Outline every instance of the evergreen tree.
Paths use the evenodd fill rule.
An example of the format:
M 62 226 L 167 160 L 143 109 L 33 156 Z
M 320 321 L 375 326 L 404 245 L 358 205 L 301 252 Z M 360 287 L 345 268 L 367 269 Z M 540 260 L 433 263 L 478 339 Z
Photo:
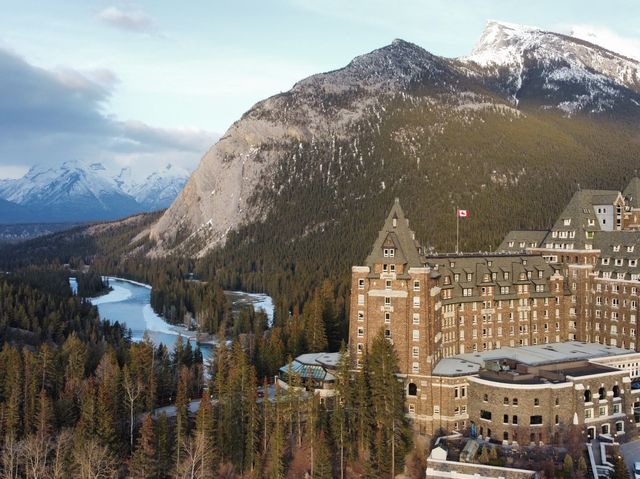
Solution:
M 613 458 L 613 468 L 609 474 L 609 479 L 629 479 L 630 477 L 629 472 L 622 456 L 618 452 Z
M 333 476 L 332 467 L 331 453 L 324 434 L 324 431 L 320 431 L 315 441 L 315 462 L 313 475 L 313 479 L 332 479 Z
M 129 473 L 130 477 L 151 478 L 157 477 L 157 453 L 155 441 L 154 426 L 153 421 L 150 414 L 146 414 L 143 420 L 136 443 L 136 446 L 130 462 Z
M 314 293 L 313 298 L 310 305 L 307 305 L 307 311 L 305 311 L 305 330 L 307 334 L 306 343 L 307 341 L 307 348 L 309 352 L 319 352 L 326 351 L 328 345 L 326 333 L 326 329 L 323 312 L 323 303 L 320 290 L 318 288 Z
M 404 389 L 396 374 L 398 370 L 396 354 L 394 349 L 390 342 L 385 339 L 382 329 L 376 336 L 372 344 L 371 352 L 366 363 L 367 370 L 365 374 L 369 377 L 370 392 L 374 422 L 372 449 L 372 463 L 380 475 L 393 474 L 402 469 L 404 458 L 410 444 L 410 427 L 404 413 Z
M 160 477 L 164 477 L 168 476 L 171 468 L 172 446 L 172 442 L 170 438 L 169 425 L 167 414 L 163 412 L 159 417 L 156 424 L 157 450 L 157 471 Z

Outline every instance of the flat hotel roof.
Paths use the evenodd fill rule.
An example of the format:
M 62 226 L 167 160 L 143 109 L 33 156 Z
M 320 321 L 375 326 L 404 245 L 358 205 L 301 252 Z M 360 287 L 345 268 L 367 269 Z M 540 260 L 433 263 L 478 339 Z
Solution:
M 595 343 L 589 343 L 573 341 L 520 347 L 504 347 L 493 350 L 474 353 L 466 353 L 442 359 L 438 362 L 433 371 L 433 375 L 442 376 L 459 376 L 476 374 L 487 360 L 510 359 L 532 366 L 550 364 L 575 360 L 581 360 L 634 353 L 636 351 Z

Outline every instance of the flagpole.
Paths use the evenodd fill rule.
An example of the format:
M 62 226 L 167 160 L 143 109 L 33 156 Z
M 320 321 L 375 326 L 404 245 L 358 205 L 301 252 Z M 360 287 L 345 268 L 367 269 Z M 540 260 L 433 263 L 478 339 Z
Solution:
M 456 254 L 459 254 L 459 209 L 457 205 L 456 208 Z

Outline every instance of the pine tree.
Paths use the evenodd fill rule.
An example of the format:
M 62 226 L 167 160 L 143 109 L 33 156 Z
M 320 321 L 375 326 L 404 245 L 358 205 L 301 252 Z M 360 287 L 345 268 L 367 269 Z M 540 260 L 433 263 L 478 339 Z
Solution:
M 160 477 L 165 477 L 169 474 L 171 467 L 172 450 L 169 429 L 168 416 L 163 412 L 159 417 L 156 424 L 157 450 L 157 472 Z
M 401 469 L 404 457 L 410 444 L 410 428 L 404 412 L 404 389 L 396 375 L 398 371 L 397 358 L 392 345 L 385 339 L 382 329 L 374 339 L 370 353 L 365 364 L 369 379 L 372 413 L 374 419 L 373 450 L 374 455 L 373 462 L 381 475 L 393 474 Z
M 202 451 L 199 457 L 198 468 L 206 478 L 212 476 L 215 469 L 216 461 L 216 452 L 213 440 L 214 436 L 214 413 L 211 399 L 207 391 L 204 391 L 196 417 L 196 421 L 193 441 L 196 442 L 198 450 Z
M 352 399 L 352 382 L 350 376 L 350 361 L 348 353 L 343 343 L 340 352 L 340 358 L 337 366 L 335 388 L 335 394 L 333 410 L 330 421 L 333 442 L 338 450 L 339 466 L 342 475 L 344 472 L 345 454 L 346 444 L 351 442 L 348 438 L 348 433 L 351 428 L 348 422 L 348 409 L 353 408 Z
M 305 312 L 305 330 L 307 334 L 307 348 L 309 352 L 319 352 L 326 351 L 328 345 L 326 333 L 326 328 L 323 315 L 323 304 L 321 294 L 318 288 L 314 293 L 313 297 Z
M 176 412 L 175 425 L 175 445 L 176 465 L 180 465 L 182 460 L 181 455 L 188 436 L 189 419 L 188 415 L 189 409 L 188 385 L 189 371 L 186 366 L 181 366 L 179 370 L 177 391 L 175 403 Z
M 609 474 L 609 479 L 629 479 L 630 475 L 626 465 L 622 456 L 619 453 L 614 456 L 613 461 L 613 468 Z
M 273 427 L 269 435 L 267 461 L 265 475 L 265 479 L 282 479 L 284 476 L 285 466 L 284 462 L 285 450 L 284 423 L 284 419 L 279 408 L 282 399 L 278 388 L 276 388 L 276 393 L 273 416 Z
M 332 466 L 331 453 L 324 434 L 324 431 L 320 431 L 315 442 L 315 466 L 314 468 L 313 479 L 332 479 L 333 475 Z
M 150 414 L 146 414 L 143 420 L 136 443 L 136 446 L 130 462 L 129 471 L 130 477 L 153 478 L 157 477 L 156 447 L 153 421 Z

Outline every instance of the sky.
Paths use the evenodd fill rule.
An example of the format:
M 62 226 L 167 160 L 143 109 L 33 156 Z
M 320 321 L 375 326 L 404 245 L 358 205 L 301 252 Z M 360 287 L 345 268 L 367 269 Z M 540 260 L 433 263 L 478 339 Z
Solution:
M 291 88 L 295 82 L 309 75 L 342 67 L 354 57 L 388 44 L 397 37 L 415 43 L 439 56 L 456 57 L 469 54 L 489 19 L 525 24 L 585 38 L 640 60 L 640 3 L 636 0 L 562 0 L 527 2 L 512 0 L 188 0 L 181 2 L 162 0 L 0 0 L 0 179 L 20 177 L 34 164 L 55 166 L 65 161 L 102 162 L 113 172 L 129 165 L 136 175 L 145 175 L 170 163 L 193 170 L 209 147 L 257 101 Z

